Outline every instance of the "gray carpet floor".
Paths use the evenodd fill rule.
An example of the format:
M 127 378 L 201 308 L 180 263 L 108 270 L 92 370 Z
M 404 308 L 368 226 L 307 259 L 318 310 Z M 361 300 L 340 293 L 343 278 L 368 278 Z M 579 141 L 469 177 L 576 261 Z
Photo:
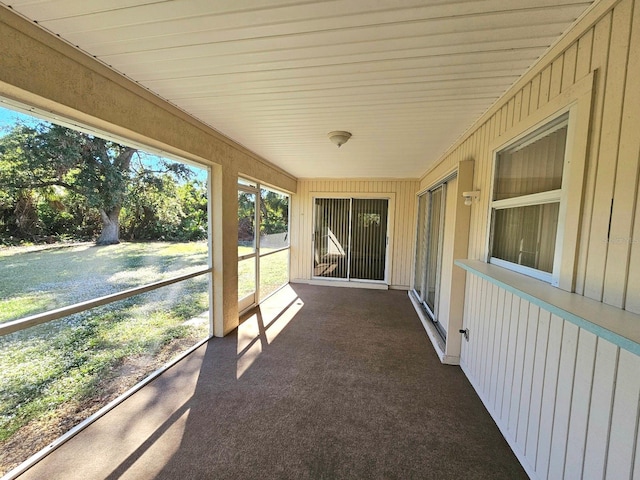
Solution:
M 20 479 L 459 479 L 513 479 L 528 478 L 460 369 L 440 364 L 405 292 L 294 285 L 247 318 L 238 330 L 224 338 L 210 341 L 27 471 Z

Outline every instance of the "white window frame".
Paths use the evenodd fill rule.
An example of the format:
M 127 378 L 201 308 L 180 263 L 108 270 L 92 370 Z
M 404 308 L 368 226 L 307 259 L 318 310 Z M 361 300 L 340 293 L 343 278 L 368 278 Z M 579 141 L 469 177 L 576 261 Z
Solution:
M 488 253 L 490 263 L 539 279 L 557 286 L 559 282 L 558 268 L 561 257 L 561 253 L 558 244 L 562 242 L 563 220 L 559 215 L 556 233 L 556 247 L 554 253 L 553 269 L 552 273 L 515 263 L 491 256 L 494 236 L 494 212 L 501 209 L 508 209 L 554 203 L 559 203 L 562 211 L 562 199 L 567 197 L 562 188 L 553 190 L 539 192 L 531 194 L 527 194 L 500 200 L 493 200 L 490 204 L 491 214 L 490 235 L 490 243 Z M 493 185 L 490 195 L 494 195 L 496 172 L 499 155 L 512 149 L 521 149 L 545 136 L 569 125 L 569 118 L 566 112 L 545 123 L 540 129 L 540 132 L 529 139 L 524 140 L 515 140 L 498 151 L 494 151 L 493 166 Z M 569 139 L 567 135 L 563 160 L 562 185 L 565 185 L 566 175 L 570 175 L 567 154 L 567 146 Z
M 499 136 L 490 145 L 492 163 L 487 217 L 486 225 L 485 258 L 487 262 L 533 277 L 570 292 L 575 290 L 578 246 L 585 184 L 585 171 L 587 162 L 589 129 L 591 117 L 594 87 L 596 72 L 592 72 L 551 100 L 545 105 Z M 568 114 L 567 132 L 561 189 L 495 201 L 492 201 L 494 188 L 497 159 L 498 154 L 548 125 L 552 126 L 561 116 Z M 493 211 L 502 208 L 549 203 L 560 202 L 554 259 L 552 274 L 491 257 L 492 228 Z

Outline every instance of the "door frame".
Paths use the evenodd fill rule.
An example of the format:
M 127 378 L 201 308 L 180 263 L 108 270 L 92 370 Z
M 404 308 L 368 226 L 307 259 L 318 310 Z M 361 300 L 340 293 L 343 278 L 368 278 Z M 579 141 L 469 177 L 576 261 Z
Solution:
M 442 263 L 443 259 L 445 226 L 448 219 L 446 217 L 448 183 L 454 179 L 457 175 L 450 175 L 442 181 L 427 189 L 419 193 L 417 197 L 426 196 L 426 221 L 423 227 L 423 232 L 417 232 L 417 236 L 422 233 L 426 235 L 424 263 L 421 274 L 421 293 L 419 296 L 413 284 L 411 290 L 425 310 L 431 321 L 442 338 L 446 341 L 447 333 L 440 324 L 439 319 L 439 312 L 442 274 L 443 267 Z M 437 227 L 437 244 L 435 272 L 435 278 L 432 280 L 435 282 L 433 308 L 428 303 L 427 299 L 430 286 L 428 282 L 429 274 L 429 266 L 432 260 L 430 253 L 431 251 L 431 238 L 429 234 L 431 232 L 433 216 L 433 206 L 432 195 L 436 190 L 440 190 L 440 201 L 439 224 Z M 415 273 L 412 278 L 415 280 Z
M 254 251 L 238 257 L 238 265 L 241 261 L 245 261 L 253 258 L 254 264 L 254 283 L 255 287 L 253 292 L 248 294 L 242 298 L 238 298 L 238 309 L 240 313 L 258 303 L 259 293 L 259 280 L 260 276 L 259 267 L 259 258 L 260 236 L 258 231 L 260 227 L 260 190 L 258 185 L 254 186 L 241 183 L 239 178 L 237 189 L 240 192 L 248 193 L 254 195 Z
M 254 205 L 254 241 L 255 247 L 254 252 L 243 255 L 238 255 L 238 266 L 241 261 L 253 259 L 255 275 L 254 282 L 255 287 L 254 291 L 241 298 L 238 298 L 238 311 L 242 313 L 255 306 L 274 294 L 288 283 L 290 279 L 291 247 L 289 242 L 284 246 L 263 253 L 261 241 L 261 230 L 264 220 L 262 216 L 262 205 L 263 203 L 262 192 L 265 191 L 287 196 L 288 200 L 287 227 L 287 237 L 290 238 L 291 232 L 290 217 L 291 219 L 291 194 L 262 183 L 258 181 L 251 180 L 243 176 L 239 176 L 237 190 L 241 192 L 253 194 L 255 198 Z M 271 255 L 277 254 L 287 250 L 287 281 L 273 291 L 263 296 L 263 291 L 261 281 L 261 267 L 262 259 Z
M 311 240 L 309 254 L 310 278 L 313 283 L 322 283 L 327 282 L 335 285 L 348 286 L 370 285 L 371 286 L 383 285 L 389 286 L 392 268 L 393 249 L 394 243 L 393 235 L 394 229 L 395 199 L 396 194 L 393 192 L 372 192 L 368 193 L 360 192 L 335 192 L 313 191 L 310 192 L 313 211 L 311 226 Z M 387 246 L 385 254 L 385 271 L 383 280 L 350 279 L 334 278 L 314 276 L 314 237 L 313 230 L 315 227 L 316 218 L 315 205 L 315 199 L 357 199 L 388 200 L 387 227 Z
M 463 193 L 474 190 L 473 180 L 474 160 L 464 160 L 457 163 L 454 167 L 420 190 L 416 195 L 416 201 L 420 196 L 457 176 L 455 188 L 451 187 L 454 202 L 451 206 L 453 214 L 449 216 L 453 230 L 452 261 L 442 265 L 442 269 L 448 270 L 450 274 L 446 280 L 449 301 L 447 305 L 440 305 L 441 309 L 446 308 L 448 312 L 448 319 L 445 341 L 426 311 L 415 290 L 416 267 L 416 255 L 419 242 L 414 245 L 413 265 L 409 297 L 420 320 L 436 352 L 442 363 L 456 365 L 460 364 L 460 359 L 462 344 L 468 342 L 468 336 L 464 340 L 462 334 L 464 318 L 466 278 L 465 271 L 453 265 L 453 260 L 465 258 L 469 255 L 469 238 L 471 214 L 472 208 L 483 208 L 476 202 L 470 206 L 465 205 Z M 416 239 L 418 231 L 416 222 Z

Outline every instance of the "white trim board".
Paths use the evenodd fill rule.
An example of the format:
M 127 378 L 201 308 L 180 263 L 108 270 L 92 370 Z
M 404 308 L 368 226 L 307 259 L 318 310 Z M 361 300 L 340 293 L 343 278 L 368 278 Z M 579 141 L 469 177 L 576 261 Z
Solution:
M 421 305 L 415 298 L 409 290 L 408 295 L 421 322 L 441 362 L 441 363 L 449 365 L 460 365 L 460 357 L 458 356 L 447 355 L 445 352 L 445 343 L 434 325 L 424 312 Z

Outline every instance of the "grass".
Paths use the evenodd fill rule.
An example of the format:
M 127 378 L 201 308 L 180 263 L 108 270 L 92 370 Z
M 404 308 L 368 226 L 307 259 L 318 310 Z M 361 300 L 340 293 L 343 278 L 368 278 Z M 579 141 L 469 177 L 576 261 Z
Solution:
M 208 335 L 208 277 L 202 276 L 22 331 L 0 337 L 0 475 L 18 464 L 145 377 L 176 354 Z M 207 243 L 172 243 L 150 242 L 101 247 L 85 244 L 49 248 L 15 247 L 0 249 L 0 278 L 9 279 L 0 283 L 0 323 L 5 322 L 201 269 L 207 266 Z M 288 250 L 260 258 L 260 299 L 288 282 Z M 255 291 L 255 259 L 248 259 L 238 264 L 240 296 Z M 251 252 L 245 246 L 240 255 Z
M 269 255 L 260 257 L 260 298 L 261 300 L 280 287 L 288 282 L 288 265 L 289 251 L 283 251 Z M 238 298 L 241 299 L 256 290 L 255 277 L 255 258 L 250 258 L 238 262 Z M 238 256 L 249 254 L 253 251 L 250 247 L 244 247 L 238 246 Z M 262 254 L 268 253 L 269 249 L 261 249 Z
M 289 251 L 282 251 L 266 256 L 260 258 L 260 299 L 263 299 L 289 281 L 288 270 Z
M 49 306 L 53 304 L 51 295 L 43 293 L 38 294 L 32 293 L 2 300 L 0 302 L 0 323 L 14 319 L 20 318 L 46 310 Z
M 197 270 L 207 266 L 207 247 L 205 242 L 181 243 L 150 242 L 146 243 L 124 243 L 113 246 L 97 246 L 86 244 L 32 251 L 16 248 L 0 250 L 0 276 L 11 280 L 0 283 L 0 323 L 20 318 L 26 314 L 31 314 L 76 303 Z
M 208 336 L 208 277 L 202 276 L 9 335 L 0 338 L 0 475 L 43 447 L 69 428 L 142 379 L 179 351 Z M 0 283 L 0 322 L 6 321 L 195 270 L 206 266 L 207 250 L 205 243 L 174 244 L 156 243 L 135 243 L 106 247 L 84 245 L 26 252 L 22 249 L 0 252 L 0 277 L 11 280 Z

